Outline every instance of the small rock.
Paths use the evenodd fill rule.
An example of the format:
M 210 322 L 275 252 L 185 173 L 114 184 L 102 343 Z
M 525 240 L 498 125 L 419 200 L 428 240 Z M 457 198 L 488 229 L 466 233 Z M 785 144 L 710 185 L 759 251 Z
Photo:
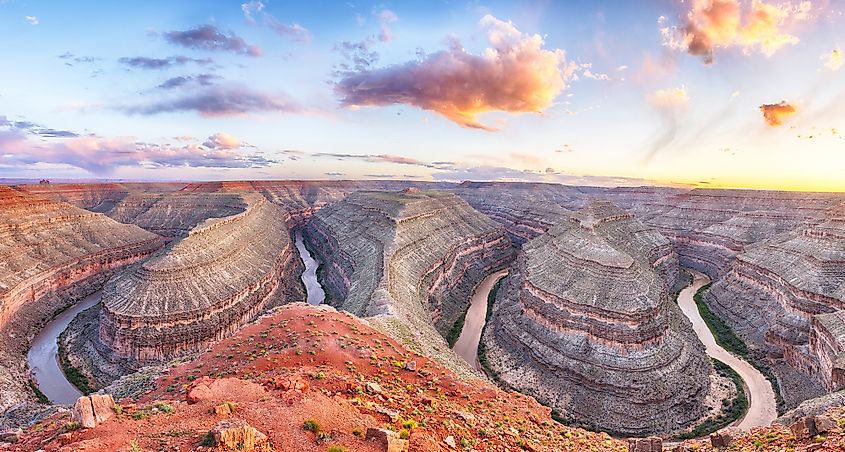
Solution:
M 628 438 L 628 452 L 660 452 L 663 450 L 662 443 L 662 439 L 658 437 L 650 437 L 646 438 Z
M 225 416 L 232 414 L 233 410 L 233 404 L 229 403 L 225 403 L 214 406 L 214 415 Z
M 254 451 L 271 451 L 267 436 L 257 430 L 244 421 L 235 421 L 225 420 L 217 423 L 210 431 L 218 448 L 223 450 Z
M 813 417 L 805 417 L 798 420 L 789 427 L 794 436 L 799 440 L 803 440 L 808 439 L 813 437 L 817 435 L 816 426 Z
M 444 439 L 444 443 L 453 449 L 457 447 L 457 444 L 454 437 L 450 435 L 445 438 Z
M 473 414 L 467 412 L 459 411 L 455 411 L 454 414 L 459 418 L 471 426 L 475 424 L 476 418 Z
M 0 431 L 0 442 L 11 443 L 13 444 L 18 443 L 23 432 L 20 428 L 13 430 Z
M 68 432 L 69 433 L 64 433 L 59 435 L 58 437 L 60 444 L 65 445 L 70 444 L 72 441 L 72 433 Z
M 407 361 L 404 366 L 404 369 L 411 372 L 416 371 L 417 367 L 417 365 L 416 361 L 410 360 L 412 361 Z
M 374 441 L 380 444 L 385 452 L 408 452 L 409 448 L 409 442 L 399 438 L 397 433 L 389 430 L 371 427 L 367 429 L 365 438 L 370 441 Z
M 735 433 L 732 429 L 723 429 L 710 435 L 711 446 L 714 448 L 725 448 L 729 446 L 733 440 Z
M 815 416 L 814 421 L 815 428 L 818 434 L 825 434 L 839 429 L 837 421 L 829 416 L 825 415 L 818 415 L 820 416 Z
M 378 383 L 372 382 L 368 382 L 365 387 L 367 392 L 375 394 L 381 393 L 382 392 L 382 388 L 381 387 Z
M 385 415 L 389 418 L 391 422 L 395 422 L 398 420 L 400 413 L 399 411 L 390 409 L 380 405 L 376 405 L 372 408 L 379 413 Z

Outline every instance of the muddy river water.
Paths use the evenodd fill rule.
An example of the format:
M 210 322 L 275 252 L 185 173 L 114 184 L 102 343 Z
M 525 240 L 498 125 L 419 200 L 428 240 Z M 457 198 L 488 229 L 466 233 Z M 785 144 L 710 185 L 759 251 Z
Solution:
M 481 370 L 477 356 L 478 346 L 483 328 L 486 318 L 488 295 L 498 280 L 507 275 L 507 270 L 501 270 L 486 277 L 475 289 L 471 298 L 471 304 L 466 316 L 464 325 L 458 340 L 453 347 L 454 351 L 472 366 L 478 370 Z

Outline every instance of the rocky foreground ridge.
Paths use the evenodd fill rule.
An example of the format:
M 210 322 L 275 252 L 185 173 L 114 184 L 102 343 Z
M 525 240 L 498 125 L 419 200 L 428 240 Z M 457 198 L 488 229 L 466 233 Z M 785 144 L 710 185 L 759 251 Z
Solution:
M 668 296 L 678 272 L 677 258 L 668 240 L 652 228 L 646 227 L 629 213 L 607 202 L 595 202 L 560 222 L 546 233 L 526 243 L 497 297 L 484 337 L 487 365 L 498 379 L 554 408 L 562 416 L 583 425 L 624 434 L 678 433 L 714 413 L 722 403 L 714 388 L 721 385 L 688 321 Z
M 473 209 L 460 198 L 450 193 L 409 189 L 401 192 L 357 192 L 319 211 L 305 229 L 306 240 L 323 266 L 320 276 L 330 304 L 359 316 L 372 319 L 430 356 L 438 356 L 465 370 L 466 364 L 452 353 L 443 339 L 467 309 L 472 290 L 489 273 L 508 264 L 513 257 L 513 250 L 503 227 Z

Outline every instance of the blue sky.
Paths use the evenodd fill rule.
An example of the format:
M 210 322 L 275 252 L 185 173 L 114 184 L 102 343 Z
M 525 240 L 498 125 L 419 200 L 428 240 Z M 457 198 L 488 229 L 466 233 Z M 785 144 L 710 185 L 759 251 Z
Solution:
M 163 179 L 411 178 L 422 180 L 535 180 L 606 185 L 657 184 L 827 190 L 844 190 L 845 72 L 839 50 L 845 38 L 841 0 L 801 2 L 747 0 L 518 2 L 146 2 L 135 4 L 0 0 L 0 39 L 4 44 L 4 70 L 0 71 L 0 177 Z

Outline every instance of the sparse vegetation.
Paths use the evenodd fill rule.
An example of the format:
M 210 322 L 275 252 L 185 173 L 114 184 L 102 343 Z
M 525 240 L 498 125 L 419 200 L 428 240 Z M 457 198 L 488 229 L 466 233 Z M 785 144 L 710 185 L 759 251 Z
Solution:
M 694 300 L 701 316 L 705 323 L 713 334 L 717 343 L 729 352 L 741 357 L 748 362 L 764 375 L 771 384 L 776 398 L 778 414 L 783 414 L 786 410 L 786 405 L 781 393 L 777 378 L 774 375 L 770 367 L 761 361 L 762 360 L 749 350 L 747 346 L 742 339 L 738 337 L 730 327 L 722 320 L 712 312 L 704 301 L 704 295 L 712 284 L 707 284 L 699 289 L 694 296 Z
M 320 431 L 320 424 L 314 419 L 308 419 L 304 421 L 303 425 L 303 429 L 307 431 L 310 431 L 316 434 Z
M 76 431 L 74 430 L 79 430 L 81 427 L 80 423 L 75 421 L 72 421 L 68 422 L 62 426 L 62 431 L 66 433 L 69 432 Z
M 58 355 L 62 369 L 68 381 L 78 389 L 85 395 L 89 395 L 97 390 L 92 386 L 87 376 L 78 369 L 74 367 L 68 358 L 60 338 L 58 341 Z
M 346 452 L 347 450 L 345 447 L 337 445 L 333 445 L 328 447 L 327 452 Z
M 723 400 L 723 411 L 719 416 L 709 419 L 695 427 L 694 429 L 679 436 L 678 439 L 686 439 L 702 437 L 729 425 L 744 416 L 748 409 L 748 400 L 744 390 L 743 380 L 731 367 L 719 360 L 713 359 L 713 365 L 718 374 L 731 379 L 736 387 L 737 395 L 731 400 Z
M 44 404 L 48 404 L 51 402 L 48 398 L 38 387 L 32 380 L 29 380 L 27 384 L 33 392 L 39 402 Z

